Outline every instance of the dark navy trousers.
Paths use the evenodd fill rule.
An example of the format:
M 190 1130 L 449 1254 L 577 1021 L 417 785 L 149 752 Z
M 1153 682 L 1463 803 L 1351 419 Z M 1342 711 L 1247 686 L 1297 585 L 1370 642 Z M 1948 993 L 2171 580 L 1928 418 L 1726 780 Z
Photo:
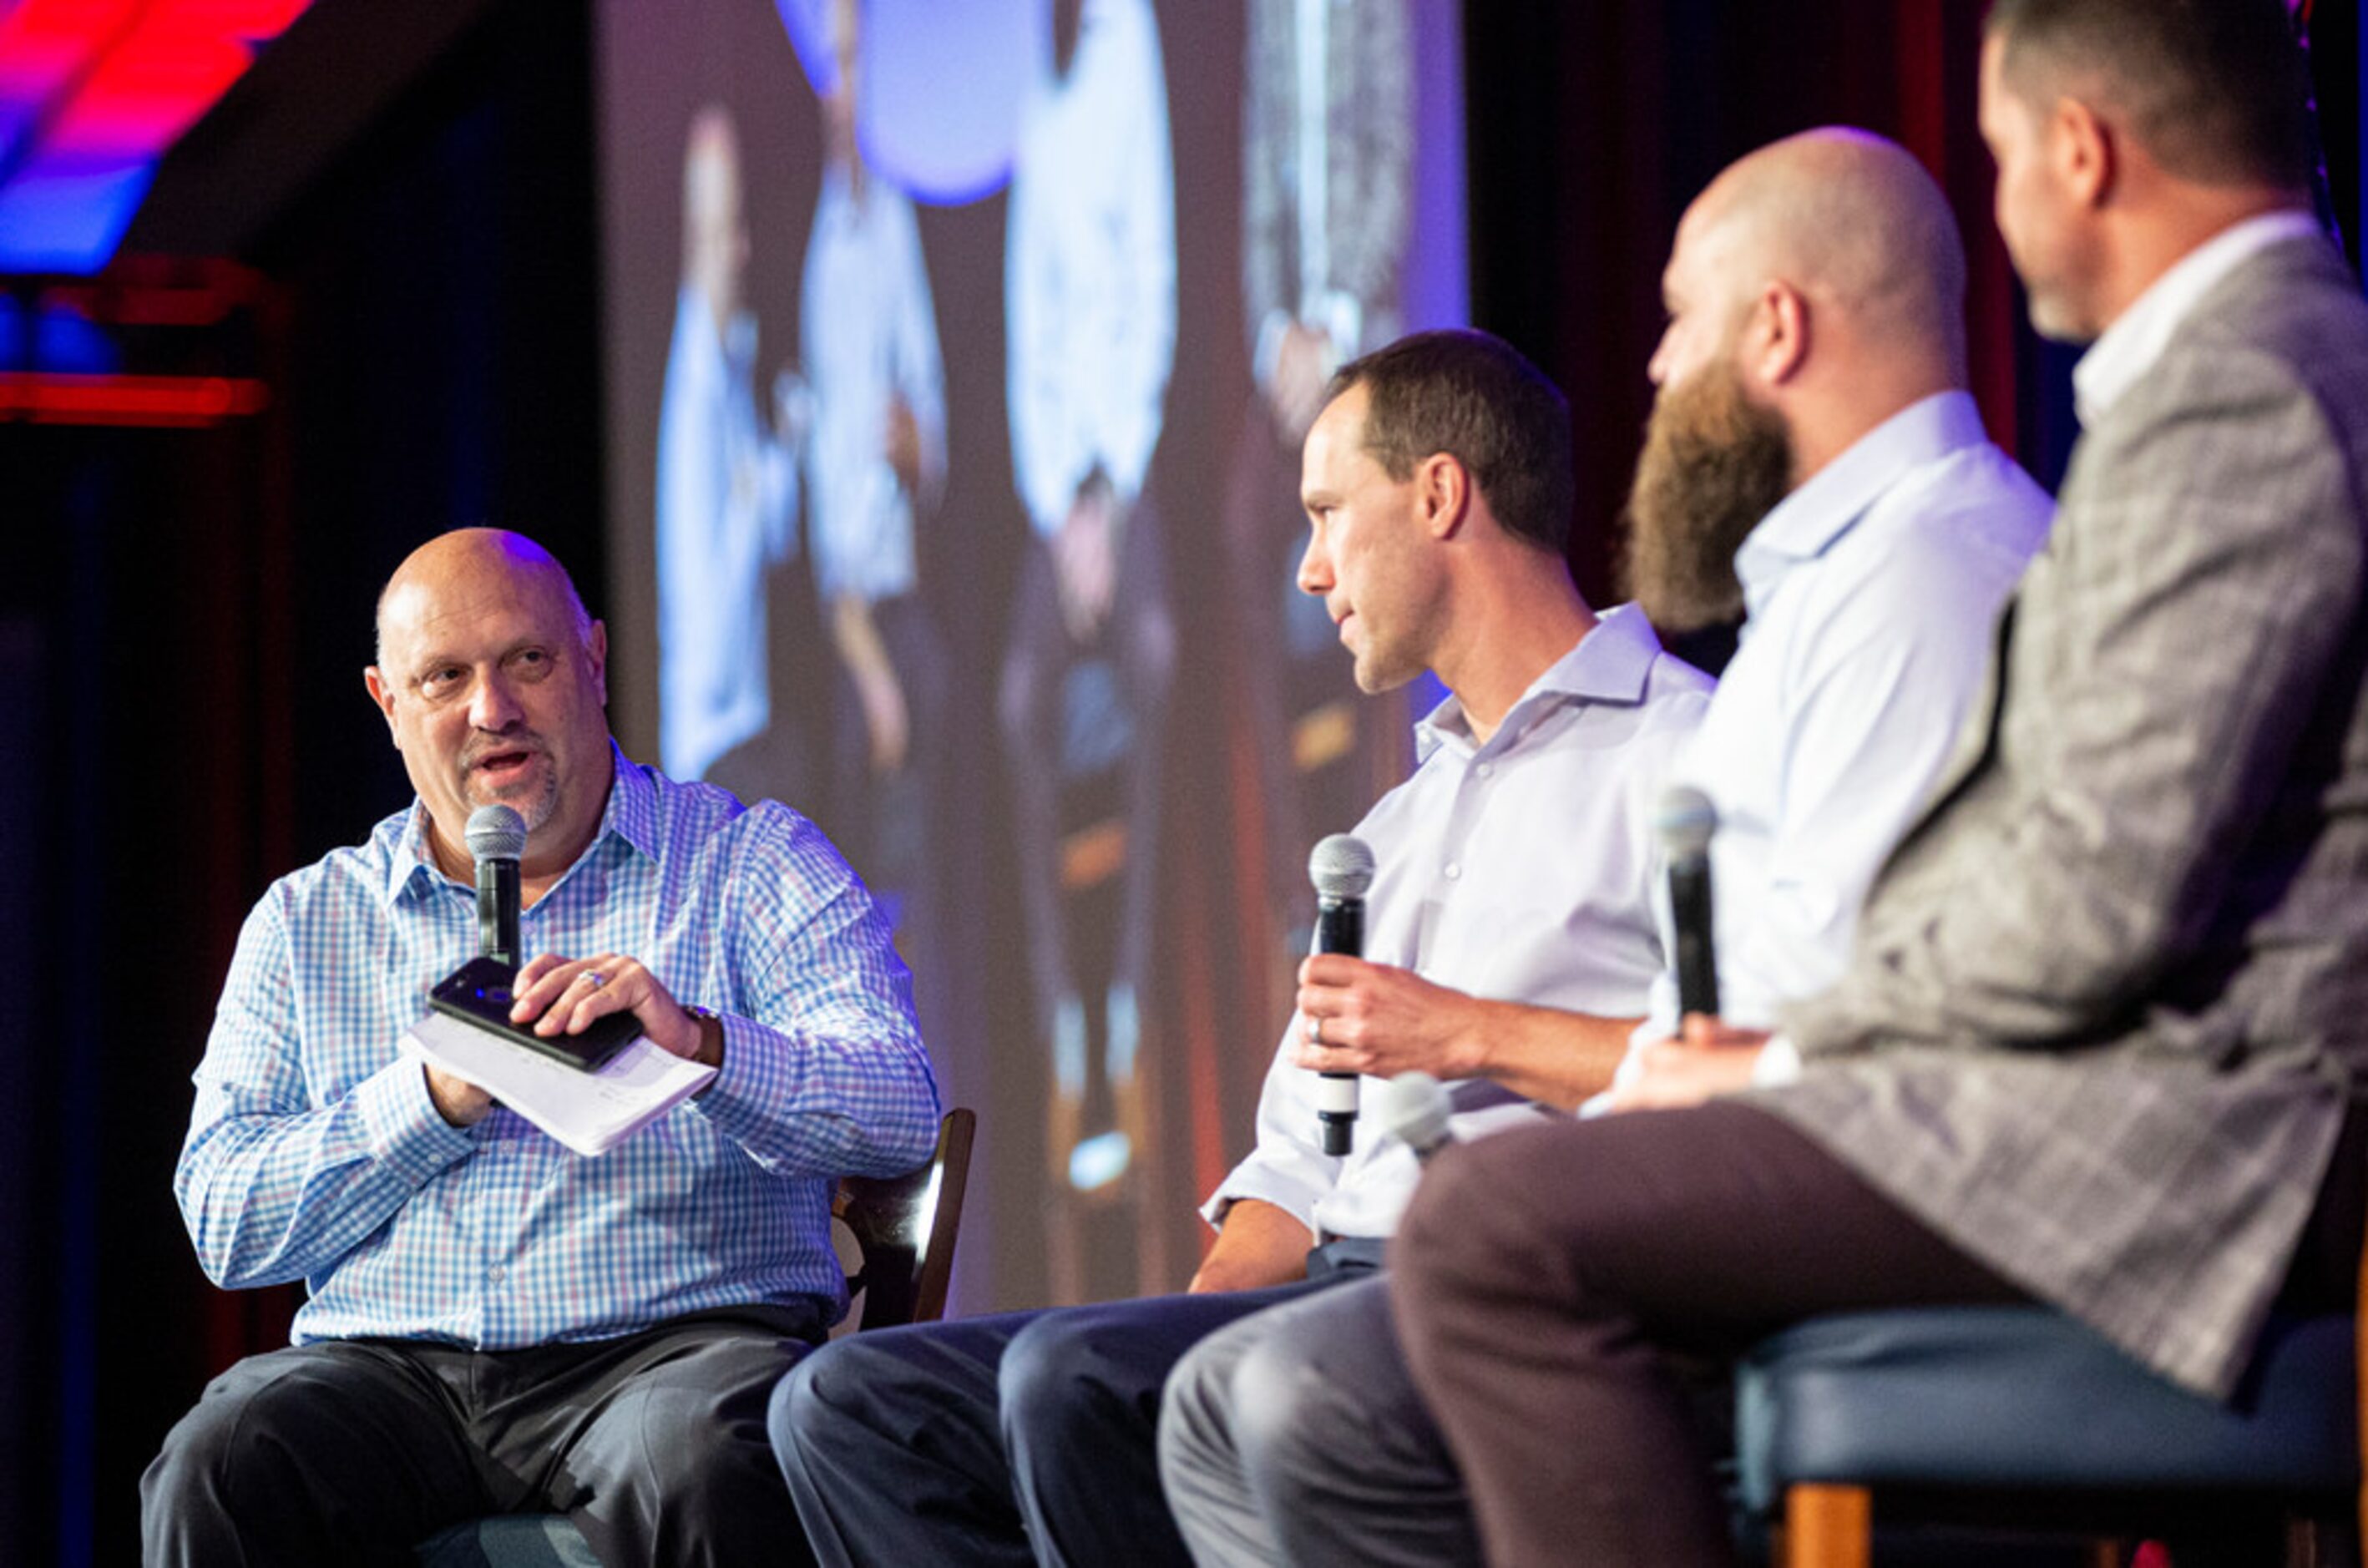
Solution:
M 812 1547 L 823 1568 L 888 1564 L 1190 1564 L 1160 1492 L 1155 1440 L 1163 1381 L 1178 1360 L 1205 1335 L 1259 1309 L 1368 1274 L 1381 1260 L 1379 1242 L 1338 1241 L 1311 1254 L 1309 1279 L 1251 1291 L 1176 1296 L 996 1315 L 848 1335 L 807 1358 L 776 1388 L 768 1415 L 771 1438 Z

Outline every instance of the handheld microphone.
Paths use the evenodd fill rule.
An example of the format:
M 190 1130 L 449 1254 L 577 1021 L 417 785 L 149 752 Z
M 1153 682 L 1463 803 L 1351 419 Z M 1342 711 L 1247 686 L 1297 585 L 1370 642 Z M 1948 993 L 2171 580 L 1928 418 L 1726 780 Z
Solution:
M 521 814 L 508 805 L 495 803 L 479 808 L 470 817 L 463 835 L 474 859 L 481 956 L 515 968 L 519 964 L 520 860 L 528 835 Z
M 1668 862 L 1668 881 L 1676 939 L 1676 965 L 1681 1014 L 1700 1013 L 1716 1017 L 1720 1009 L 1713 936 L 1712 883 L 1707 850 L 1717 825 L 1716 812 L 1706 795 L 1691 787 L 1674 786 L 1662 796 L 1656 826 Z
M 1437 1078 L 1428 1074 L 1410 1071 L 1393 1076 L 1377 1094 L 1377 1117 L 1384 1131 L 1398 1137 L 1411 1148 L 1420 1163 L 1426 1164 L 1440 1149 L 1457 1141 L 1451 1129 L 1452 1107 L 1449 1093 Z
M 1319 902 L 1312 951 L 1361 957 L 1364 933 L 1364 897 L 1374 878 L 1375 858 L 1369 846 L 1351 835 L 1335 834 L 1317 843 L 1310 858 L 1309 874 Z M 1329 1156 L 1349 1153 L 1358 1114 L 1358 1074 L 1326 1072 L 1320 1074 L 1318 1110 L 1322 1152 Z

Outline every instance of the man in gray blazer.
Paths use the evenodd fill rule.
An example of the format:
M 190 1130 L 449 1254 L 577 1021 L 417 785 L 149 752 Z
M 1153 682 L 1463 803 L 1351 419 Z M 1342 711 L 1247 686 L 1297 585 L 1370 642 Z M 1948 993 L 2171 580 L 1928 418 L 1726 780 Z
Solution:
M 2211 1396 L 2230 1392 L 2273 1300 L 2330 1290 L 2358 1256 L 2361 1155 L 2342 1135 L 2354 1074 L 2368 1064 L 2368 301 L 2309 217 L 2304 78 L 2279 0 L 1998 0 L 1982 54 L 1981 129 L 1998 162 L 1998 217 L 2044 333 L 2094 344 L 2075 374 L 2083 425 L 2053 534 L 2002 618 L 1990 678 L 1928 809 L 1871 891 L 1844 980 L 1762 1036 L 1694 1017 L 1623 1098 L 1653 1112 L 1509 1133 L 1442 1155 L 1414 1199 L 1393 1255 L 1394 1301 L 1412 1371 L 1458 1455 L 1492 1562 L 1713 1562 L 1729 1556 L 1726 1525 L 1668 1353 L 1725 1352 L 1806 1314 L 1874 1305 L 2037 1299 L 2078 1315 L 2168 1378 Z

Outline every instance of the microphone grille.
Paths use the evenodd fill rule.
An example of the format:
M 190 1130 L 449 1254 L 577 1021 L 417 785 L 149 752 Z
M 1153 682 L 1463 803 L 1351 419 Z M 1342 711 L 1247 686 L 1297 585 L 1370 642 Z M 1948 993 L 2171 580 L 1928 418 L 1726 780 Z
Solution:
M 1662 796 L 1655 823 L 1665 852 L 1673 859 L 1701 856 L 1706 849 L 1717 827 L 1717 814 L 1709 798 L 1698 789 L 1681 785 L 1669 788 Z
M 470 817 L 463 835 L 474 859 L 518 859 L 522 855 L 528 835 L 522 815 L 510 806 L 495 802 L 479 808 Z
M 1316 844 L 1309 858 L 1309 878 L 1318 895 L 1327 898 L 1361 898 L 1370 888 L 1374 878 L 1376 864 L 1372 851 L 1361 839 L 1348 834 L 1330 835 Z
M 1408 1071 L 1391 1077 L 1375 1094 L 1375 1119 L 1381 1127 L 1420 1153 L 1431 1151 L 1448 1139 L 1452 1108 L 1449 1095 L 1439 1080 L 1428 1074 Z

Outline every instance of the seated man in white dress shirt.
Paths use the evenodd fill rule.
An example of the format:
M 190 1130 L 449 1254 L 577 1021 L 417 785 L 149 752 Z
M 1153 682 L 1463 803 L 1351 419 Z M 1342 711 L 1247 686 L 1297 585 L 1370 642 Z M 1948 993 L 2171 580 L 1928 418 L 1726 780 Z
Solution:
M 1312 528 L 1299 585 L 1326 600 L 1364 691 L 1390 690 L 1431 668 L 1453 694 L 1417 726 L 1420 764 L 1358 827 L 1378 861 L 1367 905 L 1367 950 L 1483 997 L 1520 998 L 1635 1019 L 1665 960 L 1649 897 L 1656 865 L 1652 827 L 1661 784 L 1707 705 L 1707 678 L 1666 654 L 1634 608 L 1596 616 L 1578 596 L 1565 558 L 1573 490 L 1568 407 L 1558 391 L 1510 347 L 1480 333 L 1441 331 L 1409 337 L 1342 368 L 1305 445 L 1302 496 Z M 1185 1553 L 1160 1499 L 1152 1446 L 1161 1383 L 1178 1355 L 1215 1327 L 1371 1272 L 1416 1179 L 1413 1151 L 1364 1119 L 1346 1157 L 1322 1154 L 1313 1083 L 1291 1060 L 1307 1020 L 1292 1017 L 1261 1098 L 1257 1150 L 1223 1183 L 1209 1210 L 1220 1234 L 1187 1294 L 887 1330 L 839 1340 L 775 1393 L 770 1429 L 810 1540 L 822 1562 L 1178 1562 Z M 1454 1120 L 1460 1137 L 1538 1119 L 1531 1099 L 1571 1105 L 1594 1085 L 1566 1079 L 1563 1055 L 1497 1064 Z
M 2053 510 L 2044 494 L 1987 438 L 1964 382 L 1962 243 L 1940 189 L 1904 149 L 1862 132 L 1829 129 L 1790 138 L 1737 162 L 1685 214 L 1663 282 L 1669 324 L 1648 371 L 1659 391 L 1634 490 L 1632 574 L 1638 600 L 1664 631 L 1684 631 L 1748 611 L 1743 641 L 1674 777 L 1705 792 L 1721 819 L 1712 854 L 1724 1016 L 1765 1019 L 1778 1002 L 1815 991 L 1839 973 L 1864 888 L 1938 772 L 1983 671 L 1996 612 L 2044 533 Z M 1477 1562 L 1479 1554 L 1455 1468 L 1400 1362 L 1379 1277 L 1209 1335 L 1171 1376 L 1158 1436 L 1164 1484 L 1200 1562 Z M 1677 1031 L 1675 982 L 1662 975 L 1644 1026 L 1534 1006 L 1485 1004 L 1383 964 L 1328 955 L 1308 962 L 1298 1001 L 1323 1036 L 1296 1055 L 1300 1067 L 1470 1079 L 1503 1055 L 1566 1055 L 1600 1089 L 1622 1056 Z

